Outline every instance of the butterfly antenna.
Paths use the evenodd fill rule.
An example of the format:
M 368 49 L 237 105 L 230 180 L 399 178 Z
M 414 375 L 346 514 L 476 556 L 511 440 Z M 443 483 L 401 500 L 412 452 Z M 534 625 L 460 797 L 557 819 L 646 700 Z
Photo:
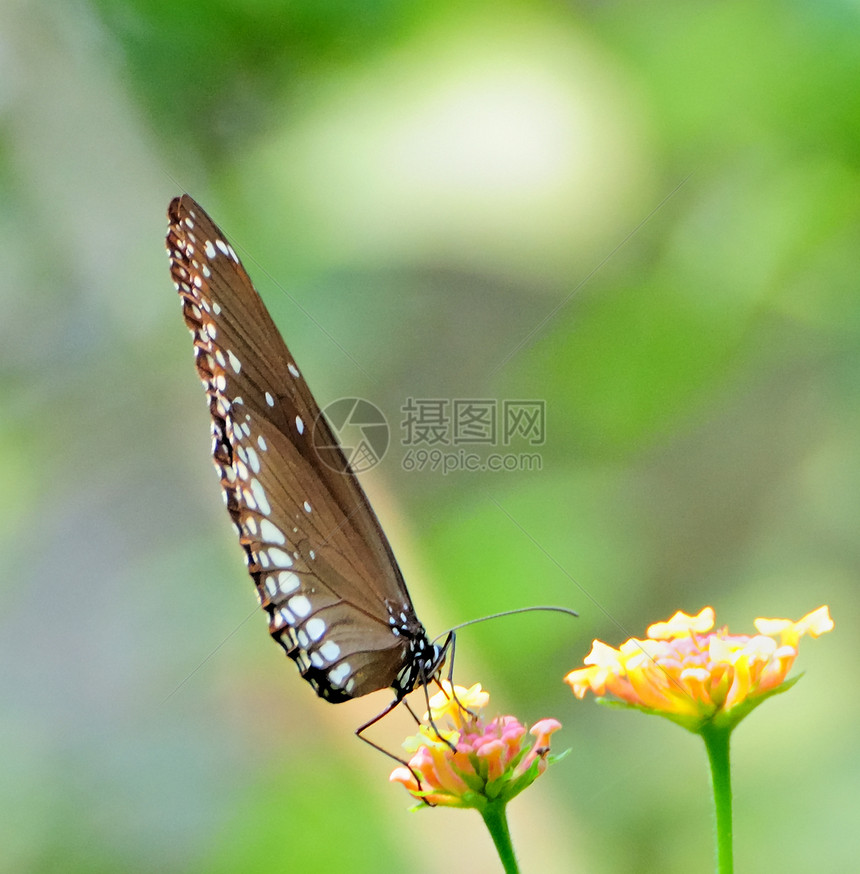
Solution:
M 558 606 L 548 606 L 541 605 L 520 608 L 504 611 L 469 620 L 454 626 L 436 637 L 433 642 L 434 642 L 449 634 L 462 628 L 487 621 L 509 616 L 532 612 L 552 612 L 565 614 L 574 617 L 579 617 L 578 613 L 572 609 Z

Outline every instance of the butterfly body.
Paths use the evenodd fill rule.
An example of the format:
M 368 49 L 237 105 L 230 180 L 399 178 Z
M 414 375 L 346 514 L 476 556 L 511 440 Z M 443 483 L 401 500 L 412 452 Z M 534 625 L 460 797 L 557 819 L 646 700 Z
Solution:
M 170 202 L 167 242 L 173 280 L 181 298 L 184 318 L 193 338 L 195 362 L 208 399 L 212 433 L 212 454 L 226 503 L 261 605 L 269 617 L 269 631 L 321 698 L 337 703 L 390 687 L 398 701 L 416 686 L 428 683 L 438 672 L 446 649 L 430 642 L 417 616 L 393 553 L 370 505 L 270 315 L 227 238 L 194 200 L 184 194 Z

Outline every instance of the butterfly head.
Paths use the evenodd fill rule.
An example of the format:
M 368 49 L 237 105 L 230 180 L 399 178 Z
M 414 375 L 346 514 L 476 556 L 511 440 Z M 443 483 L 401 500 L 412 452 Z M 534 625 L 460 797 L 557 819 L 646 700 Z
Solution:
M 425 685 L 438 676 L 446 660 L 450 644 L 450 637 L 441 645 L 434 643 L 429 640 L 421 623 L 416 618 L 393 614 L 389 606 L 392 622 L 392 629 L 408 641 L 408 652 L 402 668 L 396 677 L 392 687 L 398 700 L 402 698 L 417 687 Z

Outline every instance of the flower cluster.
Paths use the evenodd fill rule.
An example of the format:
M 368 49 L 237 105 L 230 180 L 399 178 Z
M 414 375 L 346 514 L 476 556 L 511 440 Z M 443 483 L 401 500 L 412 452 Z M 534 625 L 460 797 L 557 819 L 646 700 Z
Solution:
M 534 781 L 547 768 L 550 735 L 562 726 L 556 719 L 545 719 L 535 723 L 529 731 L 514 716 L 500 716 L 485 722 L 480 712 L 490 700 L 479 684 L 467 689 L 443 681 L 442 690 L 430 700 L 430 708 L 417 734 L 406 741 L 403 746 L 412 753 L 408 767 L 398 767 L 391 774 L 390 781 L 402 783 L 413 796 L 426 804 L 483 809 L 490 803 L 506 803 Z M 529 745 L 527 735 L 534 737 L 534 742 Z
M 826 605 L 794 622 L 783 619 L 756 619 L 755 625 L 759 633 L 755 635 L 731 635 L 725 627 L 713 631 L 715 618 L 714 609 L 707 607 L 694 617 L 678 611 L 670 620 L 649 626 L 646 640 L 631 638 L 617 650 L 595 639 L 591 653 L 583 660 L 587 667 L 572 671 L 565 678 L 576 696 L 581 699 L 589 690 L 600 697 L 610 695 L 627 705 L 665 716 L 693 731 L 699 731 L 704 724 L 734 724 L 768 696 L 788 689 L 794 681 L 785 681 L 796 656 L 800 637 L 808 633 L 814 638 L 834 627 Z
M 583 668 L 573 670 L 564 678 L 578 699 L 592 691 L 601 703 L 638 709 L 671 720 L 702 737 L 710 762 L 714 800 L 718 870 L 723 874 L 733 871 L 730 739 L 734 729 L 744 717 L 767 698 L 790 688 L 797 679 L 787 679 L 803 636 L 817 637 L 835 627 L 827 607 L 823 606 L 799 619 L 755 619 L 756 635 L 731 635 L 726 627 L 715 629 L 715 612 L 710 606 L 691 616 L 679 611 L 669 620 L 649 626 L 645 639 L 630 638 L 617 649 L 595 639 Z M 391 773 L 390 781 L 401 783 L 422 804 L 478 809 L 493 839 L 506 874 L 519 872 L 506 819 L 506 803 L 536 779 L 556 757 L 549 756 L 550 735 L 562 726 L 554 719 L 540 720 L 529 730 L 512 715 L 485 720 L 481 713 L 490 700 L 479 684 L 467 689 L 441 681 L 441 692 L 433 697 L 417 733 L 403 744 L 412 757 Z

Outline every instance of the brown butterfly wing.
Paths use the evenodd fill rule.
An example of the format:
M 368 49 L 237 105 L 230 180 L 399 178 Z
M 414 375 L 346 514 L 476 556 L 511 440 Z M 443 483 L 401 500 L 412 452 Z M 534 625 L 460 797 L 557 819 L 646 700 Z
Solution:
M 320 696 L 335 703 L 391 686 L 406 692 L 420 674 L 414 662 L 432 650 L 417 619 L 402 576 L 376 517 L 260 297 L 226 237 L 191 196 L 183 195 L 170 203 L 167 242 L 173 279 L 182 300 L 184 318 L 192 335 L 196 365 L 208 397 L 212 426 L 213 456 L 227 505 L 263 609 L 268 613 L 270 634 L 279 642 Z

